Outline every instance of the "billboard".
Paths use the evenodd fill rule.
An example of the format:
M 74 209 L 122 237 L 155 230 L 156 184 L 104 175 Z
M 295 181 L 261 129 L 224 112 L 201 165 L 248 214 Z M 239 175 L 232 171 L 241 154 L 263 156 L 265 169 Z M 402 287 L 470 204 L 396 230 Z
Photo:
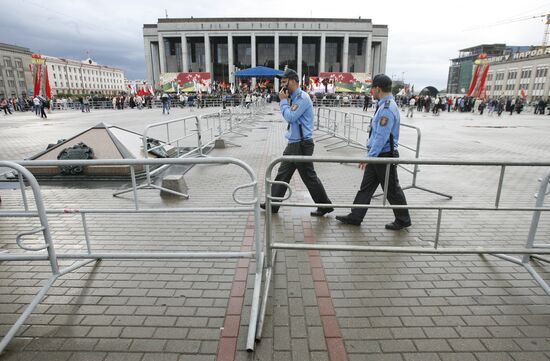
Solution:
M 366 92 L 370 92 L 371 83 L 372 83 L 371 75 L 367 73 L 333 72 L 320 72 L 319 81 L 322 85 L 322 89 L 326 86 L 326 92 L 328 92 L 329 85 L 333 90 L 333 92 L 353 92 L 357 93 Z
M 166 92 L 178 92 L 178 85 L 180 92 L 199 92 L 197 91 L 205 92 L 209 90 L 211 86 L 211 72 L 199 72 L 177 73 L 173 73 L 164 73 L 160 75 L 160 88 Z

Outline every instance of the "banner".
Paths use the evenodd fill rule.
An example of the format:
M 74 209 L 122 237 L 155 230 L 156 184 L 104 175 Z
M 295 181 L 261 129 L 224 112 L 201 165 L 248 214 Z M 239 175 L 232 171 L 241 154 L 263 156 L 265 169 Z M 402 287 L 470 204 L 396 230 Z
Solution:
M 487 54 L 483 54 L 485 53 L 479 55 L 478 59 L 474 60 L 476 65 L 469 91 L 467 96 L 469 97 L 482 98 L 485 93 L 486 80 L 488 73 L 490 65 L 487 61 Z
M 357 93 L 370 91 L 372 80 L 370 74 L 366 73 L 333 72 L 321 72 L 319 77 L 322 84 L 326 86 L 328 93 L 328 85 L 330 85 L 334 88 L 334 92 L 353 92 Z
M 178 84 L 181 92 L 207 92 L 211 87 L 211 73 L 207 72 L 190 72 L 188 73 L 164 73 L 160 75 L 160 86 L 163 91 L 168 92 L 177 92 Z

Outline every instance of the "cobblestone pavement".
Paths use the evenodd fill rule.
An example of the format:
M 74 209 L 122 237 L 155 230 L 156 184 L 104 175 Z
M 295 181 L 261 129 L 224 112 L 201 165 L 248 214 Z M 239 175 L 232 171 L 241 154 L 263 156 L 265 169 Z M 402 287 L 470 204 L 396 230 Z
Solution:
M 494 257 L 340 252 L 278 251 L 263 337 L 253 354 L 244 351 L 252 294 L 254 261 L 242 260 L 126 261 L 102 260 L 60 278 L 15 338 L 0 360 L 127 360 L 131 361 L 190 360 L 378 360 L 423 361 L 550 360 L 550 299 L 523 268 Z M 253 219 L 247 214 L 228 213 L 192 214 L 89 215 L 88 225 L 94 250 L 106 251 L 239 250 L 249 248 Z M 422 128 L 421 157 L 461 160 L 550 160 L 550 117 L 530 115 L 494 117 L 450 113 L 438 117 L 418 112 L 414 118 L 401 121 Z M 342 226 L 333 216 L 348 212 L 342 209 L 320 219 L 308 216 L 311 209 L 283 207 L 273 219 L 276 241 L 328 244 L 431 246 L 435 233 L 437 211 L 411 211 L 413 226 L 402 232 L 385 231 L 384 224 L 393 219 L 389 210 L 370 210 L 361 227 Z M 190 114 L 189 110 L 174 109 L 168 117 L 155 110 L 98 111 L 90 113 L 54 112 L 45 122 L 27 113 L 0 117 L 0 159 L 22 159 L 43 150 L 47 145 L 104 122 L 141 132 L 146 124 Z M 500 171 L 497 167 L 450 167 L 422 166 L 417 185 L 454 195 L 452 200 L 417 190 L 405 191 L 410 204 L 493 205 Z M 524 213 L 454 211 L 443 213 L 441 246 L 523 246 L 532 214 Z M 193 167 L 186 175 L 191 199 L 160 198 L 157 191 L 140 191 L 142 208 L 212 206 L 233 206 L 231 191 L 248 180 L 246 174 L 234 166 L 200 166 Z M 268 162 L 283 153 L 285 128 L 274 104 L 266 115 L 257 118 L 244 137 L 227 138 L 243 146 L 215 150 L 209 155 L 237 157 L 254 167 L 262 186 Z M 0 264 L 0 335 L 4 335 L 49 275 L 47 262 L 4 262 Z M 125 184 L 86 187 L 78 183 L 62 186 L 44 182 L 42 190 L 48 208 L 133 208 L 131 196 L 112 198 L 112 192 Z M 316 164 L 317 171 L 333 202 L 351 203 L 363 175 L 353 164 Z M 533 206 L 539 178 L 549 169 L 507 168 L 501 205 Z M 57 252 L 86 249 L 80 215 L 65 214 L 49 217 Z M 0 250 L 16 251 L 15 234 L 38 225 L 34 219 L 0 217 Z M 20 191 L 0 188 L 1 210 L 21 209 Z M 346 148 L 328 152 L 324 146 L 332 141 L 317 142 L 315 155 L 362 156 L 361 150 Z M 550 215 L 543 214 L 536 240 L 541 243 L 550 243 Z M 293 179 L 293 200 L 312 202 L 297 173 Z M 532 262 L 543 278 L 550 282 L 550 265 Z M 414 145 L 415 133 L 403 127 L 401 143 Z M 402 170 L 398 171 L 402 186 L 409 185 L 412 178 Z M 401 157 L 411 157 L 411 153 L 402 148 Z M 191 114 L 207 113 L 214 109 L 204 109 Z

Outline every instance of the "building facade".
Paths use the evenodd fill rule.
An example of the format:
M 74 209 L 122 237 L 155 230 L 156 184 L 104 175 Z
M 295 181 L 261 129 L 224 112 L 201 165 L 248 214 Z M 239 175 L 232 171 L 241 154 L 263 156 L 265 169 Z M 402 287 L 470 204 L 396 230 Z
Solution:
M 59 58 L 45 55 L 42 55 L 46 62 L 52 95 L 65 94 L 115 95 L 128 90 L 125 84 L 123 70 L 108 66 L 98 64 L 90 58 L 82 61 Z
M 210 72 L 212 80 L 233 83 L 235 70 L 258 66 L 265 66 L 282 70 L 287 66 L 297 71 L 301 77 L 318 76 L 322 72 L 355 72 L 375 74 L 385 72 L 387 51 L 388 29 L 386 25 L 373 25 L 371 19 L 259 18 L 167 18 L 158 20 L 158 24 L 144 24 L 143 28 L 145 57 L 149 84 L 159 85 L 160 74 L 178 72 Z
M 496 57 L 504 54 L 528 50 L 529 47 L 525 46 L 508 46 L 505 44 L 484 44 L 459 50 L 459 57 L 452 59 L 449 69 L 447 87 L 447 93 L 452 94 L 467 94 L 472 80 L 474 62 L 482 52 L 490 57 Z
M 18 97 L 29 94 L 32 89 L 33 84 L 31 71 L 29 66 L 31 63 L 31 51 L 27 48 L 17 46 L 13 45 L 0 43 L 0 98 Z
M 550 47 L 543 48 L 540 47 L 525 51 L 505 54 L 497 57 L 488 58 L 489 65 L 490 64 L 486 82 L 486 93 L 488 97 L 525 97 L 527 101 L 538 100 L 543 99 L 548 100 L 550 93 L 550 80 L 549 76 L 550 60 Z

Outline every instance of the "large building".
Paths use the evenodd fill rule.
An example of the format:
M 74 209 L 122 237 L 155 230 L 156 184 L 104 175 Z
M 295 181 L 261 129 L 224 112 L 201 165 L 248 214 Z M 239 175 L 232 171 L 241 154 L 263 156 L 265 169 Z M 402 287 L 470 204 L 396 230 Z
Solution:
M 0 98 L 9 97 L 19 97 L 23 95 L 27 95 L 32 89 L 32 75 L 29 66 L 31 63 L 31 51 L 27 48 L 17 46 L 8 44 L 0 43 Z
M 491 57 L 487 60 L 490 64 L 486 82 L 486 93 L 488 97 L 525 97 L 527 101 L 544 99 L 547 100 L 550 94 L 550 79 L 548 70 L 550 67 L 550 47 L 538 47 L 525 51 L 510 53 L 495 57 Z
M 452 94 L 464 94 L 468 92 L 472 78 L 474 62 L 480 54 L 484 53 L 491 57 L 499 56 L 508 53 L 528 50 L 528 47 L 507 46 L 506 44 L 483 44 L 459 50 L 459 55 L 457 58 L 451 59 L 451 64 L 449 68 L 447 87 L 447 93 Z
M 46 62 L 48 69 L 49 80 L 52 91 L 52 95 L 65 94 L 71 94 L 114 95 L 128 90 L 124 80 L 124 74 L 122 70 L 117 68 L 97 64 L 94 60 L 88 59 L 82 61 L 59 58 L 51 56 L 42 55 Z
M 149 84 L 158 85 L 162 73 L 210 72 L 214 81 L 234 82 L 234 73 L 236 68 L 243 69 L 262 65 L 283 70 L 285 66 L 297 70 L 300 76 L 317 76 L 322 72 L 354 72 L 375 74 L 385 72 L 387 51 L 388 29 L 387 25 L 376 25 L 369 19 L 301 18 L 167 18 L 158 20 L 158 24 L 144 24 L 143 29 L 146 64 Z

